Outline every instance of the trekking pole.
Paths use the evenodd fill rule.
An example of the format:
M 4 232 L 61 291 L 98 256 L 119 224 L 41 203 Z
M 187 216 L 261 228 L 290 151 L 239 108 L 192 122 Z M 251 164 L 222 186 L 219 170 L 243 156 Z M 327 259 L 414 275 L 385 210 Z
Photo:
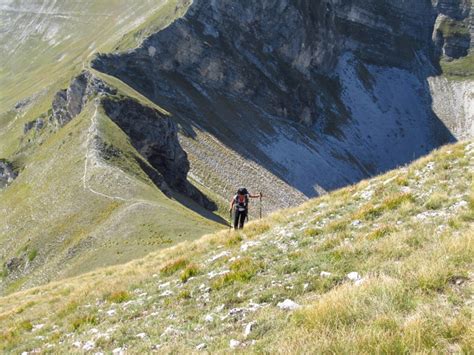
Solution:
M 260 192 L 259 203 L 259 211 L 260 219 L 262 219 L 262 195 Z
M 232 210 L 230 210 L 229 213 L 229 233 L 232 229 Z

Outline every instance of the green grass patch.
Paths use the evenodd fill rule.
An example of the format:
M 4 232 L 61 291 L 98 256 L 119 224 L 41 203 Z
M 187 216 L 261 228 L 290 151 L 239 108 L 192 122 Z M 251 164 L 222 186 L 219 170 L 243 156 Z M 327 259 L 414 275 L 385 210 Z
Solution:
M 192 277 L 197 276 L 200 272 L 201 271 L 200 267 L 196 264 L 190 264 L 186 266 L 186 267 L 183 271 L 180 277 L 181 281 L 184 283 L 185 283 Z
M 218 290 L 226 286 L 235 282 L 240 282 L 244 283 L 250 281 L 257 273 L 263 269 L 263 264 L 249 257 L 245 257 L 237 260 L 231 263 L 230 268 L 230 272 L 217 278 L 212 282 L 211 287 L 216 290 Z
M 448 201 L 449 197 L 444 193 L 433 193 L 425 204 L 425 207 L 430 210 L 437 210 L 443 207 L 444 204 Z
M 242 242 L 243 238 L 240 232 L 236 231 L 232 231 L 229 237 L 225 239 L 225 246 L 230 247 L 232 247 L 238 245 Z
M 95 315 L 83 315 L 73 319 L 70 324 L 73 330 L 76 331 L 80 329 L 81 327 L 89 325 L 97 325 L 99 324 L 99 320 L 97 316 Z
M 29 261 L 31 262 L 35 259 L 38 254 L 38 251 L 35 249 L 29 251 L 27 256 Z
M 474 53 L 471 52 L 468 56 L 461 58 L 456 60 L 448 61 L 444 59 L 441 62 L 441 66 L 443 73 L 443 75 L 449 79 L 458 81 L 463 80 L 470 80 L 474 79 Z
M 128 291 L 124 290 L 118 290 L 106 295 L 104 298 L 107 301 L 111 303 L 122 303 L 127 301 L 131 299 L 133 297 L 132 296 Z
M 347 228 L 348 222 L 345 220 L 338 220 L 340 221 L 335 221 L 331 223 L 325 228 L 327 232 L 331 233 L 342 232 L 346 230 Z
M 28 320 L 25 320 L 21 322 L 20 323 L 18 327 L 18 328 L 24 331 L 28 331 L 28 332 L 32 331 L 33 327 L 32 322 Z
M 323 234 L 323 230 L 319 228 L 308 228 L 304 230 L 303 234 L 307 237 L 315 237 Z
M 383 225 L 383 226 L 377 228 L 368 234 L 366 238 L 371 241 L 377 240 L 386 236 L 395 231 L 395 228 L 391 226 L 387 225 Z
M 412 194 L 408 193 L 401 193 L 403 194 L 398 194 L 387 198 L 382 202 L 382 206 L 381 207 L 386 211 L 388 211 L 396 209 L 400 206 L 405 203 L 409 203 L 414 202 L 414 198 Z
M 178 258 L 171 261 L 166 264 L 160 269 L 160 273 L 164 276 L 170 276 L 177 272 L 178 271 L 185 268 L 189 263 L 188 259 L 182 258 Z

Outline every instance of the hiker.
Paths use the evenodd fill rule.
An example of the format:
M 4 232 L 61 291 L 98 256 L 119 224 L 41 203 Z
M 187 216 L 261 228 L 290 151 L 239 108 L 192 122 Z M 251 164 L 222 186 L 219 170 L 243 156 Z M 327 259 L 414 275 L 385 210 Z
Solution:
M 250 194 L 246 188 L 240 188 L 236 194 L 231 201 L 230 206 L 230 212 L 232 217 L 232 212 L 234 213 L 234 217 L 233 221 L 234 229 L 242 229 L 246 220 L 248 216 L 248 204 L 250 198 L 260 198 L 263 196 L 261 192 L 257 195 Z

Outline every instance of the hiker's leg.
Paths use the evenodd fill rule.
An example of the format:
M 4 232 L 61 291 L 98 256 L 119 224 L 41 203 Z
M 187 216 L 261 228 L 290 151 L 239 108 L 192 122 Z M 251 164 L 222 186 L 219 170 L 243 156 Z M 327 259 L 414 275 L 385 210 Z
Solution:
M 241 229 L 245 228 L 244 227 L 246 216 L 246 212 L 240 212 L 240 219 L 239 228 Z
M 237 229 L 239 225 L 239 212 L 235 210 L 234 211 L 234 221 L 233 226 L 234 224 L 234 229 Z

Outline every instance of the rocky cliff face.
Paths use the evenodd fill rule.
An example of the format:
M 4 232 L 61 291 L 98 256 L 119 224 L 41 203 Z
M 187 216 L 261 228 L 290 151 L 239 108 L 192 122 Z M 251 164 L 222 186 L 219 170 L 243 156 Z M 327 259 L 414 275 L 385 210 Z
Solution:
M 438 13 L 433 34 L 433 40 L 437 47 L 438 52 L 449 59 L 456 59 L 468 55 L 474 35 L 474 30 L 473 21 L 474 17 L 473 8 L 471 0 L 434 0 L 433 5 Z
M 115 94 L 117 91 L 106 85 L 100 80 L 86 71 L 75 78 L 67 89 L 58 92 L 55 97 L 52 104 L 53 114 L 52 118 L 55 123 L 60 126 L 64 125 L 80 114 L 87 103 L 97 95 Z
M 200 0 L 194 2 L 185 17 L 147 39 L 138 49 L 131 52 L 100 55 L 93 63 L 94 68 L 119 78 L 173 114 L 188 135 L 197 130 L 205 131 L 244 157 L 256 162 L 308 196 L 354 182 L 360 179 L 405 163 L 454 138 L 432 111 L 430 90 L 426 78 L 438 72 L 438 53 L 432 37 L 438 11 L 429 0 L 396 2 L 389 1 L 327 0 L 310 1 L 270 0 L 257 2 Z
M 454 81 L 441 77 L 429 78 L 430 87 L 433 100 L 433 109 L 436 113 L 443 121 L 455 137 L 460 140 L 469 139 L 474 137 L 474 81 L 470 80 L 460 81 Z
M 200 0 L 195 2 L 186 16 L 169 27 L 146 40 L 142 47 L 130 53 L 119 55 L 103 55 L 93 63 L 96 68 L 124 79 L 149 97 L 165 96 L 176 100 L 189 101 L 175 85 L 185 80 L 198 91 L 225 92 L 227 96 L 232 96 L 247 100 L 266 111 L 270 115 L 287 118 L 310 125 L 316 122 L 325 127 L 334 125 L 334 115 L 347 117 L 346 108 L 340 102 L 340 87 L 337 79 L 331 75 L 342 53 L 349 51 L 373 64 L 412 68 L 418 57 L 432 58 L 431 33 L 435 14 L 429 1 L 412 1 L 394 5 L 387 1 L 261 1 L 257 3 Z

